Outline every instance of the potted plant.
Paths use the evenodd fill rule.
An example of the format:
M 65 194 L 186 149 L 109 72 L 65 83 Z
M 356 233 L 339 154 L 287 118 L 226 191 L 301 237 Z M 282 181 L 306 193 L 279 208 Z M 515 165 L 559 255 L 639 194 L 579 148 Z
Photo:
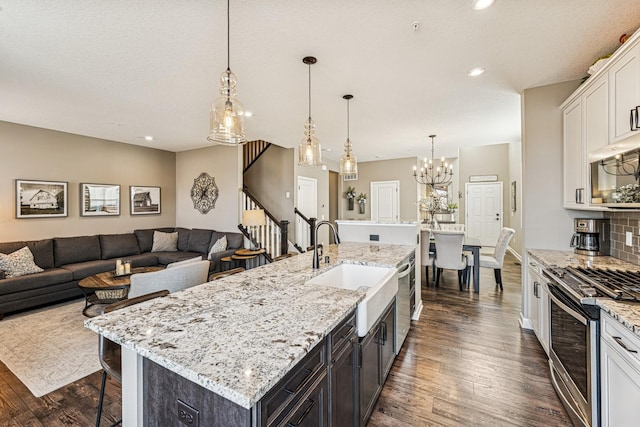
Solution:
M 354 208 L 354 201 L 356 197 L 356 191 L 354 187 L 348 186 L 345 195 L 348 201 L 348 210 L 353 210 Z
M 360 195 L 358 195 L 357 200 L 359 204 L 359 212 L 360 214 L 364 214 L 365 212 L 365 206 L 367 198 L 367 195 L 364 193 L 360 193 Z

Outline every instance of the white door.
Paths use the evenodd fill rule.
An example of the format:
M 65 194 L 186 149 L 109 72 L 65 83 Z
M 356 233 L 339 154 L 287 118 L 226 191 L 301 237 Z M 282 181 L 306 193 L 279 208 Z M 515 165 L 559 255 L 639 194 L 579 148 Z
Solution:
M 317 218 L 317 180 L 313 178 L 298 176 L 297 205 L 298 210 L 305 216 L 308 218 Z M 296 242 L 304 251 L 310 244 L 310 228 L 308 224 L 297 215 L 295 228 L 296 236 Z
M 466 194 L 465 219 L 467 234 L 468 236 L 478 238 L 483 246 L 495 246 L 503 224 L 503 182 L 492 182 L 490 183 L 465 183 Z
M 380 182 L 371 182 L 371 220 L 386 222 L 399 220 L 399 181 L 384 181 Z

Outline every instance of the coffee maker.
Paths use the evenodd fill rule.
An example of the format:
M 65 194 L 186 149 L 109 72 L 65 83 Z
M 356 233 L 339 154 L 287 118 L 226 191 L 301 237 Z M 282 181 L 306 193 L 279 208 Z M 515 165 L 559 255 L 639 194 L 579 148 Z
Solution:
M 574 232 L 570 244 L 576 254 L 591 256 L 602 256 L 609 255 L 610 243 L 609 244 L 610 234 L 609 236 L 610 228 L 609 219 L 574 219 Z

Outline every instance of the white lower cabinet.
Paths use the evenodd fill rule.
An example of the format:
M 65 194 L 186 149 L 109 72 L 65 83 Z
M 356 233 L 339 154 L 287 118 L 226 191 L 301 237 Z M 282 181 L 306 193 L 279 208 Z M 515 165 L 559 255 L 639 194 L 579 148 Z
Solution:
M 529 256 L 527 273 L 528 309 L 528 314 L 534 331 L 546 353 L 549 354 L 549 300 L 547 287 L 542 278 L 540 262 Z
M 640 338 L 629 331 L 622 325 L 603 311 L 601 318 L 601 426 L 606 427 L 614 427 L 637 426 L 640 418 Z

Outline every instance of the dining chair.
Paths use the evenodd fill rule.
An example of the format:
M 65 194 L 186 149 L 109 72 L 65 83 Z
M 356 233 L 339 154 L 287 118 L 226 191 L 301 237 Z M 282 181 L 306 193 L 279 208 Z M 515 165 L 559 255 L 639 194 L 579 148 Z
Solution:
M 465 224 L 453 223 L 440 223 L 440 228 L 441 230 L 452 231 L 461 231 L 465 232 Z
M 425 269 L 425 273 L 426 285 L 429 286 L 429 267 L 433 267 L 433 265 L 435 258 L 435 254 L 430 251 L 430 230 L 421 230 L 420 238 L 421 244 L 421 264 Z M 432 269 L 432 274 L 435 278 L 434 273 Z
M 107 375 L 111 376 L 116 382 L 122 383 L 121 354 L 121 346 L 106 338 L 101 333 L 98 337 L 99 341 L 98 354 L 100 363 L 103 369 L 99 399 L 97 411 L 96 427 L 100 426 Z M 168 295 L 169 291 L 164 290 L 147 294 L 133 298 L 126 299 L 109 305 L 104 308 L 104 313 L 109 313 L 116 310 L 150 300 Z M 113 427 L 120 424 L 121 419 L 110 426 Z
M 160 290 L 166 289 L 173 293 L 187 288 L 207 282 L 210 263 L 208 260 L 203 260 L 189 263 L 154 272 L 133 274 L 130 279 L 129 297 L 135 297 Z
M 498 237 L 493 255 L 480 255 L 479 260 L 480 267 L 489 268 L 494 269 L 494 274 L 496 283 L 502 291 L 503 289 L 501 270 L 503 265 L 504 259 L 508 245 L 516 230 L 507 227 L 503 227 Z M 474 265 L 473 256 L 467 256 L 467 263 L 468 267 L 467 272 L 467 282 L 469 279 L 470 271 Z
M 436 270 L 436 287 L 438 287 L 442 269 L 449 269 L 457 271 L 460 290 L 463 290 L 463 283 L 466 283 L 467 258 L 463 254 L 463 248 L 464 232 L 460 231 L 432 230 L 434 236 L 436 252 L 434 263 Z

